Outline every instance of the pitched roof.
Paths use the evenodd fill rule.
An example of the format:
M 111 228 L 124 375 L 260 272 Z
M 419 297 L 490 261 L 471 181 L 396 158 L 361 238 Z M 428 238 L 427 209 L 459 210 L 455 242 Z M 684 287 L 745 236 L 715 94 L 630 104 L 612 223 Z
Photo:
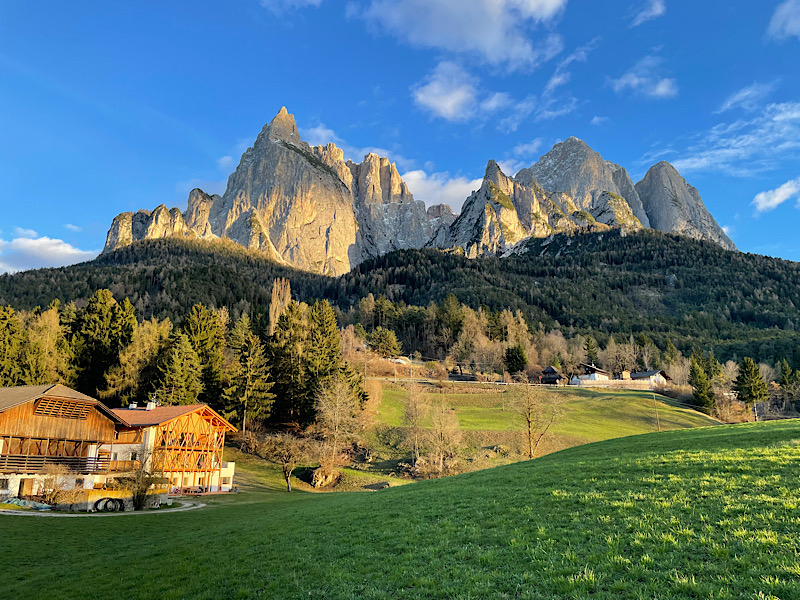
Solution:
M 89 403 L 114 420 L 126 424 L 126 422 L 98 400 L 61 384 L 46 384 L 42 385 L 22 386 L 0 388 L 0 412 L 43 397 L 73 400 Z
M 206 404 L 195 404 L 191 405 L 181 405 L 157 406 L 149 410 L 144 407 L 117 409 L 113 409 L 114 413 L 133 427 L 148 427 L 162 424 L 187 414 L 203 409 L 211 413 L 214 417 L 218 419 L 232 431 L 236 431 L 236 429 Z
M 649 378 L 658 374 L 661 374 L 665 379 L 669 380 L 671 379 L 665 371 L 661 370 L 650 370 L 648 371 L 638 372 L 630 374 L 631 379 L 638 379 Z

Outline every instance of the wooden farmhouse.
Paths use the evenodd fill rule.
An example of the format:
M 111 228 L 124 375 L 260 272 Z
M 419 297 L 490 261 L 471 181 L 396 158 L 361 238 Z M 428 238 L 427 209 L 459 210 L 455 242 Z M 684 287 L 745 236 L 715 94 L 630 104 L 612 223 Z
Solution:
M 62 385 L 61 384 L 0 388 L 0 495 L 31 496 L 41 492 L 45 473 L 51 465 L 61 465 L 74 475 L 75 484 L 91 490 L 96 480 L 105 480 L 105 476 L 127 466 L 114 463 L 100 453 L 101 446 L 115 442 L 117 428 L 128 425 L 99 401 Z
M 568 378 L 557 370 L 554 366 L 549 366 L 544 369 L 541 378 L 541 383 L 547 385 L 566 385 L 568 382 Z
M 156 468 L 169 479 L 171 492 L 190 491 L 231 491 L 236 463 L 222 461 L 225 434 L 237 430 L 206 404 L 162 406 L 149 402 L 144 408 L 134 404 L 124 409 L 114 409 L 113 413 L 128 425 L 120 426 L 116 442 L 103 446 L 100 453 L 112 459 L 155 461 Z
M 44 493 L 57 467 L 62 487 L 85 490 L 80 506 L 90 508 L 95 499 L 106 496 L 125 498 L 124 480 L 142 468 L 162 475 L 169 480 L 170 491 L 228 491 L 232 489 L 235 463 L 222 461 L 225 433 L 237 430 L 207 405 L 173 406 L 156 406 L 153 402 L 142 408 L 133 405 L 126 409 L 110 409 L 97 400 L 60 384 L 0 388 L 0 503 L 3 497 L 35 497 Z

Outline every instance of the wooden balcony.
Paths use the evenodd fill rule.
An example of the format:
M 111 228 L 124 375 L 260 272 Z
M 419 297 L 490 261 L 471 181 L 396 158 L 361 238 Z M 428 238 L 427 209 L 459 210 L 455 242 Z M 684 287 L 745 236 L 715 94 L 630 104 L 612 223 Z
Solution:
M 113 461 L 108 458 L 85 457 L 10 455 L 0 455 L 0 473 L 13 473 L 32 474 L 43 473 L 48 465 L 60 465 L 67 468 L 71 472 L 78 474 L 96 474 L 112 472 L 122 472 L 136 470 L 139 466 L 139 461 Z

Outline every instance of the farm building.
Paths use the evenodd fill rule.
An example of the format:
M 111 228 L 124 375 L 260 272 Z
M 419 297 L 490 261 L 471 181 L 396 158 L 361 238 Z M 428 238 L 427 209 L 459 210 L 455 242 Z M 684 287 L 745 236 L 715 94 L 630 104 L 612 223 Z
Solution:
M 639 381 L 648 383 L 651 389 L 666 386 L 669 381 L 671 381 L 671 377 L 663 370 L 651 370 L 647 371 L 631 373 L 629 378 L 633 381 Z
M 97 400 L 59 384 L 43 385 L 0 388 L 0 496 L 32 496 L 41 493 L 47 473 L 57 466 L 69 471 L 72 485 L 91 490 L 97 481 L 105 481 L 106 476 L 130 467 L 111 460 L 100 452 L 102 446 L 114 443 L 117 428 L 128 424 Z
M 124 409 L 114 409 L 113 413 L 127 425 L 119 426 L 117 441 L 100 449 L 102 454 L 112 459 L 156 461 L 157 467 L 169 481 L 171 491 L 176 492 L 189 489 L 201 491 L 229 491 L 233 485 L 235 463 L 222 461 L 225 434 L 237 430 L 211 408 L 204 404 L 169 406 L 158 406 L 150 401 L 144 408 L 134 404 Z
M 566 385 L 568 382 L 568 378 L 557 370 L 554 366 L 550 365 L 544 370 L 541 377 L 541 383 L 547 385 Z
M 584 375 L 574 375 L 570 381 L 571 385 L 600 385 L 611 380 L 611 375 L 609 372 L 599 368 L 592 364 L 586 364 L 582 363 L 579 365 L 584 371 Z

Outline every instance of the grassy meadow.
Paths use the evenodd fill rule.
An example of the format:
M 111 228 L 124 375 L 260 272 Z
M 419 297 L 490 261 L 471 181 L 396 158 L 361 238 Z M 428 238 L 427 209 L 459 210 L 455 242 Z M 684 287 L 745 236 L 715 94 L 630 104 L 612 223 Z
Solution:
M 785 421 L 677 430 L 617 439 L 568 449 L 531 461 L 369 493 L 314 494 L 281 492 L 278 472 L 257 462 L 239 462 L 243 491 L 237 495 L 208 497 L 208 507 L 184 513 L 63 519 L 0 516 L 0 587 L 6 597 L 45 598 L 537 598 L 724 598 L 797 598 L 800 587 L 800 422 Z
M 662 431 L 719 424 L 716 420 L 696 411 L 681 406 L 669 398 L 649 392 L 605 389 L 578 389 L 574 387 L 559 388 L 542 388 L 541 393 L 558 395 L 563 414 L 548 432 L 539 449 L 539 455 L 582 444 L 620 437 L 658 431 L 659 424 Z M 525 424 L 523 418 L 512 409 L 513 398 L 522 392 L 518 386 L 478 385 L 454 385 L 446 384 L 440 387 L 433 385 L 423 386 L 425 401 L 430 402 L 441 400 L 454 409 L 468 443 L 479 447 L 482 442 L 486 444 L 503 444 L 520 451 Z M 404 404 L 409 392 L 404 386 L 384 382 L 382 402 L 377 409 L 376 420 L 378 424 L 396 428 L 402 427 Z

